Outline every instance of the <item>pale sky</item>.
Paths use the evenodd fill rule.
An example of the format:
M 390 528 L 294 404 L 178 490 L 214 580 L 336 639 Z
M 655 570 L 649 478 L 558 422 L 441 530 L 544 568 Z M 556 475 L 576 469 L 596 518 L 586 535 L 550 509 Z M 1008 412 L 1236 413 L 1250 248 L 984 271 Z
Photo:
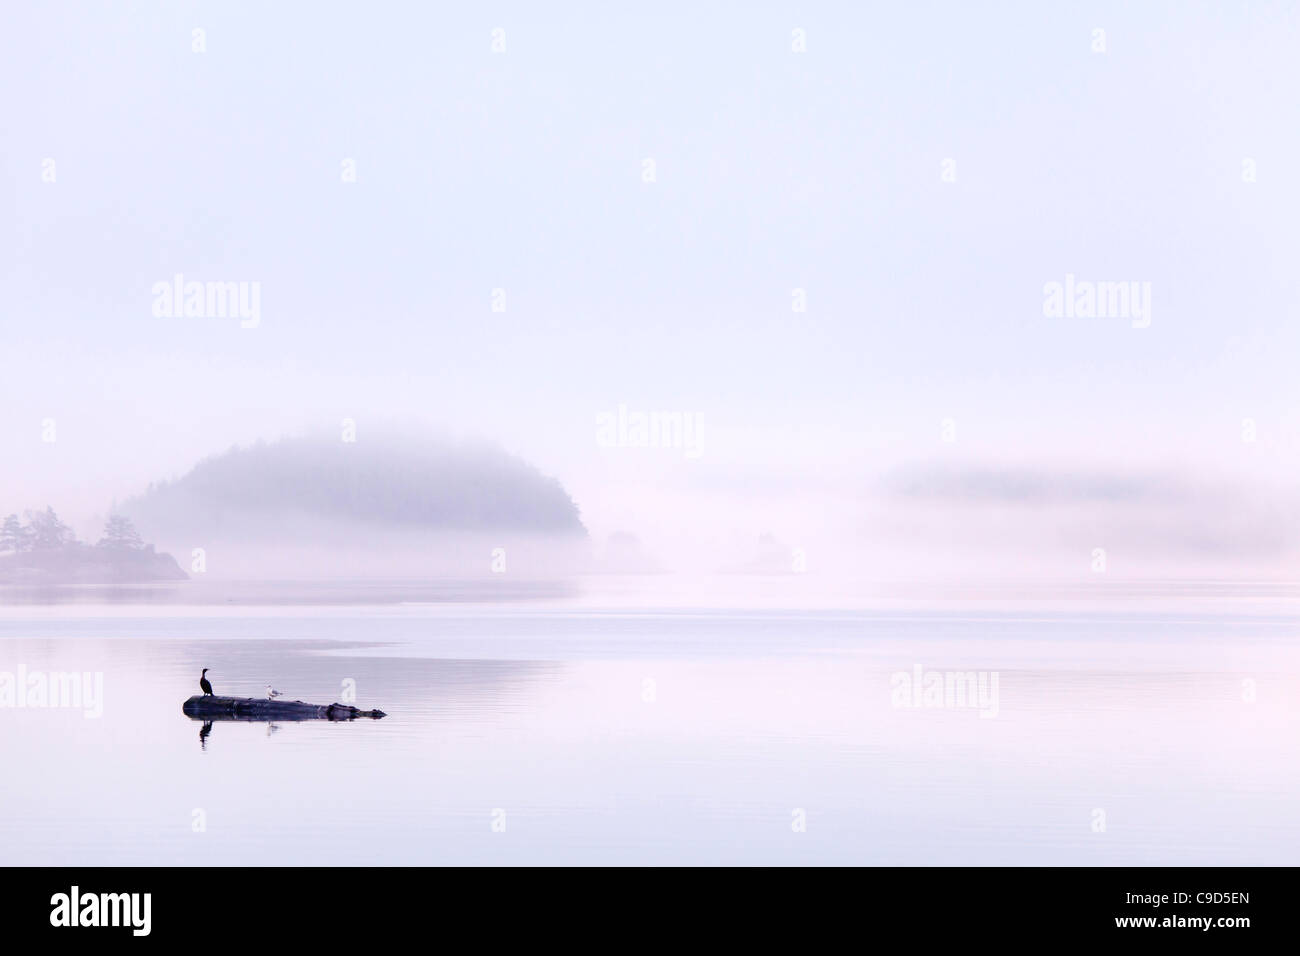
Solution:
M 564 482 L 596 535 L 626 528 L 683 549 L 699 538 L 851 534 L 826 513 L 882 494 L 896 468 L 934 465 L 1128 476 L 1161 474 L 1285 489 L 1294 484 L 1299 433 L 1296 209 L 1300 209 L 1300 32 L 1295 4 L 960 4 L 604 4 L 374 5 L 159 2 L 5 6 L 0 26 L 0 512 L 52 503 L 78 522 L 232 444 L 356 420 L 361 441 L 371 423 L 395 422 L 495 440 Z M 608 449 L 596 442 L 596 416 L 620 406 L 698 415 L 707 430 L 698 461 L 670 449 Z M 1151 283 L 1151 323 L 1043 316 L 1044 285 L 1066 277 Z M 151 288 L 180 272 L 187 280 L 260 283 L 260 320 L 155 317 Z M 793 289 L 806 290 L 807 311 L 792 310 Z M 505 312 L 493 312 L 493 289 L 505 289 Z

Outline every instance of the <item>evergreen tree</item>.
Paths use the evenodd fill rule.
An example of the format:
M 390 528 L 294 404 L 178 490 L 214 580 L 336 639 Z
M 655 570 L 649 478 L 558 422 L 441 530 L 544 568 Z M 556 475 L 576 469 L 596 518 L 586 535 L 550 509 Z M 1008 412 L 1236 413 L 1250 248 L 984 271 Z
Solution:
M 22 526 L 16 513 L 5 517 L 3 524 L 0 528 L 0 551 L 7 551 L 22 552 L 29 550 L 31 530 Z
M 135 551 L 144 549 L 144 544 L 140 536 L 129 519 L 120 515 L 112 515 L 107 520 L 102 538 L 98 543 L 98 547 L 115 550 Z
M 75 542 L 76 538 L 72 530 L 59 519 L 52 508 L 48 506 L 44 512 L 28 512 L 31 538 L 31 550 L 57 550 Z

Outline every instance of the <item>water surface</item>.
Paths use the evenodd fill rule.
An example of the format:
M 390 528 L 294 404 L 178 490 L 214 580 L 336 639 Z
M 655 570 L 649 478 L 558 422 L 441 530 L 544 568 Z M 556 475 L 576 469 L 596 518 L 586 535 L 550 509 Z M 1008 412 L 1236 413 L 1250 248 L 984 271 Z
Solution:
M 511 603 L 251 602 L 218 606 L 12 603 L 0 608 L 0 672 L 103 672 L 102 717 L 71 708 L 0 708 L 0 743 L 8 766 L 0 786 L 0 864 L 434 864 L 555 863 L 1124 864 L 1294 864 L 1300 849 L 1297 618 L 1289 600 L 1218 600 L 1211 590 L 1206 601 L 1091 607 L 959 600 L 939 608 L 908 607 L 906 596 L 888 606 L 826 610 L 604 607 L 541 599 Z M 267 682 L 304 701 L 331 702 L 355 684 L 358 705 L 388 712 L 381 722 L 198 723 L 180 713 L 204 666 L 220 694 L 261 696 Z M 899 707 L 896 675 L 917 669 L 997 675 L 996 716 L 971 706 Z

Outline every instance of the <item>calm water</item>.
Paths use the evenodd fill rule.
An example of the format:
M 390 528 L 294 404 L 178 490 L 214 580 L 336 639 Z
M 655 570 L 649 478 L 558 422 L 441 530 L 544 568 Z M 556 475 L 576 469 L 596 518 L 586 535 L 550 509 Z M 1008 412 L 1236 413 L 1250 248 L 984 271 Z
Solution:
M 957 602 L 919 611 L 903 597 L 882 607 L 827 611 L 604 608 L 543 599 L 507 605 L 423 603 L 161 605 L 24 603 L 0 606 L 0 672 L 103 672 L 102 717 L 88 719 L 80 709 L 0 708 L 0 864 L 435 864 L 439 863 L 1294 864 L 1300 856 L 1299 616 L 1290 597 L 1224 597 L 1204 589 L 1158 602 L 1120 601 L 1102 610 L 1074 601 Z M 382 722 L 214 723 L 208 733 L 180 712 L 205 665 L 218 693 L 261 696 L 268 681 L 292 697 L 321 703 L 341 699 L 344 680 L 355 681 L 358 705 L 388 711 Z M 997 678 L 997 707 L 898 707 L 896 674 L 975 670 Z

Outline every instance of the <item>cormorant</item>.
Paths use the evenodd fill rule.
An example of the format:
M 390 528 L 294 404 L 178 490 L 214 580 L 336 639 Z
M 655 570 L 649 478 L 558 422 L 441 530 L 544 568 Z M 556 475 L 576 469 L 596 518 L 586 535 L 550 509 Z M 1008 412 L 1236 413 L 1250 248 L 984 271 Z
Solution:
M 200 686 L 204 693 L 204 694 L 209 696 L 213 695 L 213 690 L 211 684 L 206 678 L 206 672 L 209 668 L 204 668 L 201 674 L 200 682 Z

